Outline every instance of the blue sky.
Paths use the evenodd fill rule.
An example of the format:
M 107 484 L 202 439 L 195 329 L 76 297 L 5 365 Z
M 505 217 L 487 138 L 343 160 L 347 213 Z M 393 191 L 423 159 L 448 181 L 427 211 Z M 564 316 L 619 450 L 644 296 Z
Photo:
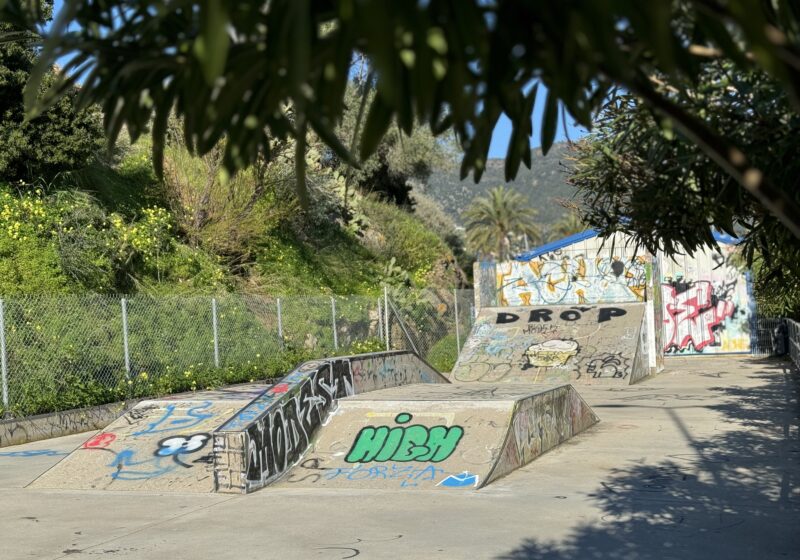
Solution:
M 499 120 L 493 134 L 489 152 L 489 158 L 505 158 L 511 132 L 511 124 L 509 119 L 504 114 Z M 531 147 L 537 148 L 541 146 L 540 137 L 540 131 L 539 126 L 541 122 L 544 103 L 546 96 L 546 89 L 540 86 L 536 104 L 534 108 L 533 125 L 533 134 L 531 138 Z M 566 130 L 570 140 L 575 140 L 587 134 L 587 130 L 582 127 L 575 126 L 570 117 L 567 115 L 567 123 Z M 560 118 L 556 136 L 556 142 L 567 140 L 564 129 L 564 124 Z

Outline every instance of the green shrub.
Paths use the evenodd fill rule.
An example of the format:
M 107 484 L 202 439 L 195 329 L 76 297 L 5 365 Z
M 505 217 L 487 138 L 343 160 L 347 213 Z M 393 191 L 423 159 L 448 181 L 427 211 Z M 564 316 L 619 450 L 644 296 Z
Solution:
M 448 334 L 435 343 L 431 348 L 427 354 L 426 359 L 434 368 L 441 372 L 450 372 L 455 364 L 458 354 L 455 334 Z

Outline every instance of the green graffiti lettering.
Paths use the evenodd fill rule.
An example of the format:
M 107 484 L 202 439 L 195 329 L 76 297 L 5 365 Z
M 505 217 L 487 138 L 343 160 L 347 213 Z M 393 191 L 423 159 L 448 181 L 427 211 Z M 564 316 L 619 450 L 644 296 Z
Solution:
M 389 428 L 385 426 L 376 427 L 366 427 L 361 430 L 357 436 L 354 444 L 347 456 L 345 460 L 350 463 L 359 463 L 372 461 L 376 455 L 380 452 L 389 433 Z
M 464 432 L 463 428 L 459 426 L 455 426 L 448 428 L 444 426 L 435 426 L 429 429 L 427 444 L 427 448 L 431 451 L 427 454 L 417 459 L 421 461 L 439 462 L 448 458 L 453 452 L 457 446 Z
M 428 439 L 428 429 L 422 425 L 414 425 L 406 427 L 402 441 L 395 454 L 390 459 L 397 462 L 403 462 L 414 461 L 419 457 L 428 453 L 428 449 L 425 445 Z
M 401 442 L 403 437 L 404 429 L 403 427 L 396 427 L 389 430 L 389 434 L 385 441 L 381 450 L 377 454 L 373 460 L 377 462 L 382 462 L 389 461 L 394 454 Z M 388 426 L 383 428 L 388 429 Z
M 430 427 L 419 424 L 390 427 L 389 426 L 365 427 L 358 434 L 352 447 L 344 460 L 350 463 L 383 462 L 391 461 L 398 462 L 440 462 L 451 456 L 464 434 L 464 429 L 459 426 L 446 427 L 441 425 Z M 412 415 L 404 412 L 395 417 L 396 424 L 406 424 L 412 420 Z

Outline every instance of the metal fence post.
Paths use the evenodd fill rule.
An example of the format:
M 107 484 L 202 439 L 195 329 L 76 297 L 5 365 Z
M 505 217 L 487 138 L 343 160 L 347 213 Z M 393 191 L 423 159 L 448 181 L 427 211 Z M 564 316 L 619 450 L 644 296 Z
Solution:
M 214 359 L 215 367 L 220 368 L 219 349 L 218 324 L 217 313 L 217 302 L 216 298 L 212 298 L 212 326 L 213 332 L 214 354 Z
M 334 349 L 338 351 L 338 339 L 336 319 L 336 309 L 335 298 L 331 296 L 331 303 L 332 321 L 333 333 Z
M 282 314 L 281 299 L 277 297 L 276 303 L 277 301 L 277 310 L 278 332 L 280 346 L 282 350 L 285 348 L 282 320 Z
M 7 360 L 7 354 L 5 334 L 4 305 L 4 301 L 0 298 L 0 368 L 2 375 L 2 393 L 3 407 L 7 410 L 9 406 L 8 377 Z
M 121 301 L 123 334 L 123 345 L 126 374 L 130 375 L 131 370 L 130 365 L 128 333 L 128 326 L 127 303 L 126 298 L 122 298 Z
M 455 326 L 455 330 L 457 346 L 457 354 L 460 350 L 460 335 L 459 324 L 458 303 L 457 290 L 455 289 L 453 290 L 454 300 L 454 304 Z
M 384 286 L 384 317 L 385 335 L 385 339 L 386 351 L 390 351 L 390 341 L 389 318 L 388 295 L 388 290 L 387 286 Z

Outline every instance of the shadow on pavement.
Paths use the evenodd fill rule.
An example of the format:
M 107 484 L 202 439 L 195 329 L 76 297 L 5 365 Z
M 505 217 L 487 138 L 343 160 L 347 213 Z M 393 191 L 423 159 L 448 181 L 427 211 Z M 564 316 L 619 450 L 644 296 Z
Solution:
M 690 443 L 693 453 L 670 456 L 658 464 L 629 464 L 610 470 L 607 479 L 589 497 L 603 511 L 602 516 L 578 527 L 562 541 L 548 542 L 527 538 L 521 545 L 498 558 L 509 560 L 544 559 L 756 558 L 800 558 L 800 441 L 799 375 L 785 361 L 759 362 L 749 377 L 763 382 L 757 387 L 718 386 L 708 389 L 721 398 L 722 404 L 710 406 L 724 417 L 717 428 L 721 435 L 695 440 L 680 407 L 669 409 L 670 418 Z

